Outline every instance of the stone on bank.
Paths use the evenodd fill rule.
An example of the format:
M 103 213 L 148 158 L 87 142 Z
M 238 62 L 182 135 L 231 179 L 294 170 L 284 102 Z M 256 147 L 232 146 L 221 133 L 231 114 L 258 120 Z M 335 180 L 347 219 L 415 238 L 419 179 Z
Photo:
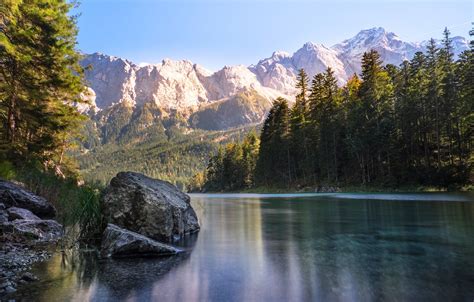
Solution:
M 0 180 L 0 200 L 7 208 L 14 207 L 25 209 L 30 211 L 37 216 L 44 219 L 50 218 L 54 218 L 56 215 L 56 209 L 45 199 L 30 192 L 23 188 L 19 185 L 8 181 Z
M 102 208 L 104 217 L 107 222 L 142 235 L 159 241 L 170 242 L 181 237 L 186 234 L 197 232 L 200 228 L 196 214 L 190 203 L 190 197 L 168 182 L 150 178 L 142 174 L 133 172 L 120 172 L 111 180 L 110 184 L 106 190 L 102 200 Z
M 35 281 L 36 277 L 30 273 L 26 272 L 33 263 L 45 260 L 51 255 L 43 249 L 45 244 L 54 243 L 62 237 L 63 233 L 63 226 L 51 218 L 55 217 L 56 213 L 55 207 L 45 199 L 25 189 L 19 184 L 3 180 L 0 180 L 0 301 L 6 295 L 14 293 L 18 283 Z M 40 242 L 40 246 L 35 245 Z
M 112 224 L 108 224 L 103 234 L 101 246 L 101 257 L 105 258 L 110 257 L 115 257 L 117 258 L 122 257 L 145 256 L 165 256 L 177 254 L 180 250 L 174 247 L 159 242 L 134 232 L 126 230 Z

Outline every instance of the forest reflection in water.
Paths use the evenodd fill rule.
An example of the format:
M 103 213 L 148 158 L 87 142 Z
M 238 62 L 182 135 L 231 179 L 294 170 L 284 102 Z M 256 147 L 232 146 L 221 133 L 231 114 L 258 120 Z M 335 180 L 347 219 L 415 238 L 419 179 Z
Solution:
M 40 301 L 122 301 L 330 301 L 401 301 L 444 301 L 448 300 L 471 301 L 474 297 L 474 205 L 472 195 L 442 194 L 387 194 L 378 197 L 373 194 L 350 196 L 342 194 L 308 195 L 192 195 L 192 202 L 201 221 L 202 231 L 198 234 L 177 243 L 188 251 L 176 257 L 154 259 L 147 258 L 98 261 L 92 253 L 57 255 L 50 261 L 37 266 L 36 271 L 43 281 L 19 293 L 25 298 L 32 297 Z

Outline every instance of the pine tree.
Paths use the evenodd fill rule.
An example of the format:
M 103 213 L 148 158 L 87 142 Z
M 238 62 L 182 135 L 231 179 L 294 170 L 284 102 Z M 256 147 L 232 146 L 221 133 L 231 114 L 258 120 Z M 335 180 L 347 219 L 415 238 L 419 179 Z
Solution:
M 204 186 L 207 190 L 216 191 L 220 191 L 224 189 L 225 182 L 224 179 L 224 163 L 223 165 L 224 157 L 224 149 L 220 147 L 216 155 L 212 156 L 209 161 L 206 171 L 206 182 Z
M 34 158 L 40 160 L 45 166 L 54 168 L 61 175 L 61 168 L 65 163 L 65 153 L 70 147 L 79 125 L 83 118 L 74 107 L 74 103 L 81 102 L 79 96 L 84 87 L 81 79 L 82 69 L 79 64 L 80 57 L 75 49 L 77 30 L 75 17 L 70 15 L 70 10 L 75 4 L 60 0 L 43 0 L 33 1 L 9 0 L 2 4 L 2 19 L 0 35 L 0 66 L 1 82 L 0 117 L 4 130 L 1 138 L 4 156 L 17 159 Z
M 393 137 L 393 106 L 394 96 L 393 85 L 388 74 L 382 67 L 382 62 L 378 53 L 373 50 L 364 54 L 362 60 L 362 83 L 359 90 L 360 104 L 356 110 L 356 115 L 360 116 L 360 120 L 357 124 L 353 124 L 351 129 L 357 139 L 358 144 L 357 148 L 353 150 L 359 158 L 363 183 L 371 182 L 378 178 L 391 175 L 390 165 L 391 163 L 391 148 Z
M 354 74 L 341 89 L 338 85 L 333 72 L 329 67 L 325 72 L 314 75 L 309 92 L 299 76 L 299 92 L 294 106 L 290 111 L 287 100 L 280 98 L 276 99 L 262 127 L 259 149 L 255 136 L 249 135 L 239 147 L 233 146 L 226 151 L 227 163 L 222 167 L 232 167 L 225 179 L 230 179 L 236 175 L 241 175 L 223 190 L 240 186 L 247 187 L 252 184 L 268 186 L 288 186 L 332 184 L 368 184 L 389 185 L 418 184 L 445 187 L 469 183 L 472 175 L 474 108 L 474 44 L 454 62 L 449 31 L 444 30 L 443 48 L 439 49 L 433 39 L 428 44 L 426 54 L 418 51 L 411 60 L 403 62 L 399 67 L 392 65 L 383 66 L 379 55 L 375 50 L 363 54 L 361 78 Z M 308 144 L 308 153 L 304 152 L 304 141 Z M 251 167 L 256 160 L 255 170 Z
M 314 147 L 317 151 L 317 169 L 322 180 L 323 177 L 328 182 L 337 182 L 339 174 L 338 169 L 340 153 L 339 147 L 341 138 L 341 134 L 342 118 L 340 110 L 340 93 L 334 73 L 331 68 L 327 68 L 326 72 L 315 76 L 313 81 L 312 90 L 310 95 L 311 113 L 313 134 L 312 136 L 317 143 Z
M 224 185 L 223 189 L 229 191 L 233 191 L 244 187 L 245 169 L 245 165 L 243 165 L 243 153 L 241 144 L 235 143 L 228 143 L 225 148 L 225 154 L 223 160 L 223 177 Z
M 308 125 L 307 121 L 308 117 L 308 106 L 307 101 L 308 87 L 308 77 L 304 70 L 305 69 L 300 69 L 298 74 L 296 88 L 300 90 L 296 97 L 295 103 L 291 110 L 290 123 L 290 138 L 291 142 L 290 151 L 291 155 L 290 168 L 293 172 L 295 178 L 303 178 L 303 182 L 307 183 L 307 176 L 310 172 L 308 168 L 309 167 L 308 163 L 310 162 L 309 148 Z
M 318 73 L 313 77 L 309 97 L 309 126 L 310 148 L 310 164 L 308 165 L 311 169 L 311 173 L 313 182 L 320 182 L 322 177 L 321 174 L 321 158 L 320 151 L 321 147 L 320 136 L 320 118 L 321 108 L 326 95 L 324 88 L 325 77 L 322 73 Z
M 353 150 L 359 150 L 360 146 L 359 139 L 352 130 L 356 128 L 361 116 L 356 115 L 360 106 L 359 90 L 362 82 L 358 76 L 355 74 L 349 78 L 346 84 L 342 89 L 341 95 L 342 101 L 342 114 L 344 122 L 344 127 L 342 131 L 343 144 L 343 148 L 341 164 L 344 167 L 341 172 L 346 182 L 351 182 L 360 183 L 361 177 L 355 178 L 358 174 L 354 171 L 360 171 L 360 165 L 361 159 L 353 155 L 358 153 Z
M 245 138 L 242 144 L 243 159 L 242 165 L 244 170 L 244 177 L 243 182 L 245 187 L 252 187 L 254 184 L 254 179 L 255 169 L 258 157 L 259 149 L 259 139 L 254 131 L 251 131 Z
M 260 150 L 256 170 L 257 184 L 268 186 L 274 184 L 282 184 L 290 185 L 294 179 L 290 169 L 291 156 L 290 152 L 289 135 L 289 124 L 290 112 L 287 99 L 282 98 L 277 98 L 273 103 L 273 105 L 264 123 L 260 138 Z
M 459 173 L 457 181 L 462 183 L 471 176 L 470 169 L 472 169 L 473 161 L 472 151 L 474 146 L 474 98 L 474 29 L 470 31 L 471 40 L 470 43 L 470 49 L 463 52 L 456 63 L 455 73 L 458 77 L 458 84 L 457 105 L 452 115 L 456 118 L 455 132 L 456 144 L 457 164 Z
M 304 106 L 306 105 L 308 90 L 308 83 L 309 81 L 308 76 L 304 69 L 300 69 L 298 72 L 296 85 L 296 89 L 300 91 L 299 92 L 296 96 L 296 100 L 301 102 L 302 104 L 300 105 Z
M 453 148 L 453 140 L 456 130 L 454 129 L 458 123 L 457 118 L 459 118 L 453 114 L 458 106 L 457 101 L 458 100 L 457 93 L 457 79 L 454 70 L 454 57 L 452 45 L 452 41 L 449 30 L 446 27 L 443 33 L 443 47 L 440 51 L 440 57 L 439 55 L 441 74 L 441 110 L 440 114 L 441 124 L 441 144 L 445 143 L 447 146 L 441 146 L 445 149 L 444 151 L 449 159 L 450 165 L 454 165 Z
M 429 154 L 435 154 L 436 169 L 439 171 L 441 167 L 441 106 L 441 85 L 440 81 L 441 77 L 441 71 L 439 65 L 439 50 L 436 45 L 434 39 L 430 39 L 427 49 L 427 60 L 426 64 L 427 70 L 428 87 L 427 96 L 427 121 L 428 125 L 432 125 L 430 129 L 426 129 L 427 141 L 427 145 L 429 149 L 430 145 L 433 145 L 435 150 L 429 150 Z M 435 140 L 432 144 L 430 139 L 431 136 L 435 136 Z M 429 173 L 433 173 L 433 171 L 428 171 Z

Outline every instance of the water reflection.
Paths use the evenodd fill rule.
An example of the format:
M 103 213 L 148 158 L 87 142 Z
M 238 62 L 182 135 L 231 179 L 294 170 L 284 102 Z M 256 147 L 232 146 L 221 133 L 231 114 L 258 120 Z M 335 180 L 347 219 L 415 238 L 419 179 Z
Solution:
M 90 254 L 59 256 L 37 268 L 47 280 L 24 294 L 40 301 L 157 301 L 397 301 L 472 301 L 474 296 L 474 204 L 468 194 L 463 196 L 463 202 L 443 201 L 461 197 L 446 196 L 429 199 L 430 194 L 412 197 L 410 202 L 403 195 L 390 195 L 389 200 L 359 199 L 355 200 L 326 195 L 277 198 L 273 196 L 220 196 L 195 195 L 192 200 L 203 226 L 198 237 L 192 237 L 180 243 L 189 252 L 177 257 L 153 259 L 117 260 L 99 262 Z

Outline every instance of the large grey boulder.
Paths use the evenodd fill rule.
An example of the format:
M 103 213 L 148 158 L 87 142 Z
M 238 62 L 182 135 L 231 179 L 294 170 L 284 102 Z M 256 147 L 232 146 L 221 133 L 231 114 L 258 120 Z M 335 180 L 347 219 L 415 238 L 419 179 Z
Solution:
M 101 251 L 100 253 L 102 258 L 113 257 L 148 256 L 165 256 L 177 254 L 181 251 L 176 248 L 156 241 L 134 232 L 126 230 L 112 224 L 108 224 L 102 236 Z
M 15 207 L 27 209 L 36 215 L 43 219 L 48 218 L 52 218 L 56 216 L 56 211 L 54 207 L 45 199 L 30 192 L 26 190 L 20 186 L 11 182 L 0 180 L 0 200 L 7 208 L 11 207 Z
M 198 220 L 195 212 L 190 204 L 190 197 L 168 182 L 150 178 L 139 173 L 131 172 L 120 172 L 112 179 L 108 188 L 107 188 L 102 201 L 104 216 L 107 222 L 114 224 L 121 227 L 160 241 L 171 241 L 180 237 L 186 234 L 195 232 L 199 230 Z

